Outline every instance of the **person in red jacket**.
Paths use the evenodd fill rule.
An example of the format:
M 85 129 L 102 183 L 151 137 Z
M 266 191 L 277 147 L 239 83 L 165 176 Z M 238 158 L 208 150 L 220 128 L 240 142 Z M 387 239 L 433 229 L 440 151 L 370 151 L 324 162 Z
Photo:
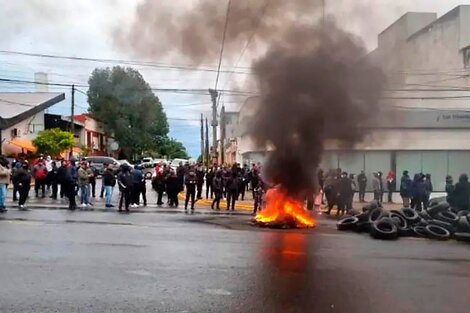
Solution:
M 390 170 L 388 173 L 387 178 L 386 176 L 387 181 L 388 199 L 388 203 L 393 203 L 393 192 L 395 192 L 396 188 L 396 176 L 394 172 L 395 171 Z

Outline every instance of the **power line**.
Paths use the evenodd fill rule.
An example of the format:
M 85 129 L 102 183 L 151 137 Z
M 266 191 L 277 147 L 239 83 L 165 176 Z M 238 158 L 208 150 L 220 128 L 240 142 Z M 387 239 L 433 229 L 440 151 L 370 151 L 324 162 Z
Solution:
M 256 34 L 257 31 L 261 25 L 262 20 L 271 2 L 271 0 L 266 0 L 265 4 L 262 9 L 260 15 L 257 20 L 258 20 L 258 22 L 253 31 L 251 35 L 245 44 L 245 45 L 242 50 L 240 55 L 233 68 L 233 71 L 230 72 L 229 76 L 225 82 L 223 88 L 224 90 L 226 86 L 229 82 L 230 82 L 233 75 L 235 69 L 238 67 L 239 63 L 242 59 L 248 47 L 251 43 Z
M 47 54 L 35 53 L 16 51 L 0 50 L 0 53 L 4 54 L 19 55 L 31 57 L 36 57 L 54 59 L 59 59 L 77 61 L 95 62 L 97 63 L 114 64 L 135 65 L 154 68 L 168 70 L 202 71 L 203 72 L 230 72 L 227 70 L 222 70 L 219 68 L 214 68 L 211 66 L 180 65 L 168 64 L 151 62 L 143 61 L 137 61 L 118 59 L 114 59 L 94 58 L 84 57 L 64 56 Z M 251 71 L 242 71 L 245 70 L 249 70 L 249 68 L 240 68 L 238 69 L 242 70 L 235 73 L 240 74 L 244 74 L 248 75 L 252 74 Z
M 231 4 L 231 0 L 228 0 L 226 15 L 222 41 L 220 53 L 218 66 L 217 70 L 217 74 L 215 84 L 215 88 L 213 89 L 217 91 L 218 83 L 219 78 L 220 74 L 221 65 L 223 57 L 223 53 L 225 44 L 226 34 L 228 26 L 229 16 Z

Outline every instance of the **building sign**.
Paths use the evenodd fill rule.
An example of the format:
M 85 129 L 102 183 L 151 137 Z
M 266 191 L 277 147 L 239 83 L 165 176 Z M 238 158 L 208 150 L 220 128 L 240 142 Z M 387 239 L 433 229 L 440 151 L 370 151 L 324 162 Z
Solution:
M 470 128 L 470 111 L 446 110 L 388 110 L 380 113 L 378 117 L 369 122 L 369 127 L 378 128 Z

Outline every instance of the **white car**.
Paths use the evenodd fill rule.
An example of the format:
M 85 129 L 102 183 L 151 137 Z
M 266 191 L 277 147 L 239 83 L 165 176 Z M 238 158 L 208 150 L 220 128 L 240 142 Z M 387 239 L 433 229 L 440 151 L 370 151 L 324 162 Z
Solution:
M 180 163 L 181 161 L 183 165 L 187 162 L 189 162 L 189 160 L 183 159 L 173 159 L 170 164 L 171 168 L 173 168 L 175 170 L 177 169 Z

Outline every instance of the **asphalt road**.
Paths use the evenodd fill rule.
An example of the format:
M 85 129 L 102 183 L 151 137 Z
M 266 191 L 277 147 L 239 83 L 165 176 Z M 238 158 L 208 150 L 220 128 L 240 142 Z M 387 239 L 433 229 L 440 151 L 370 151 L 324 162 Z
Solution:
M 439 242 L 415 239 L 401 239 L 395 242 L 376 241 L 365 235 L 335 232 L 333 221 L 321 220 L 317 230 L 289 231 L 262 230 L 248 225 L 246 216 L 205 216 L 201 215 L 138 213 L 127 215 L 98 212 L 74 212 L 39 210 L 24 212 L 11 210 L 0 217 L 0 312 L 352 312 L 424 312 L 429 313 L 468 312 L 470 304 L 468 289 L 470 285 L 470 246 L 455 242 Z

